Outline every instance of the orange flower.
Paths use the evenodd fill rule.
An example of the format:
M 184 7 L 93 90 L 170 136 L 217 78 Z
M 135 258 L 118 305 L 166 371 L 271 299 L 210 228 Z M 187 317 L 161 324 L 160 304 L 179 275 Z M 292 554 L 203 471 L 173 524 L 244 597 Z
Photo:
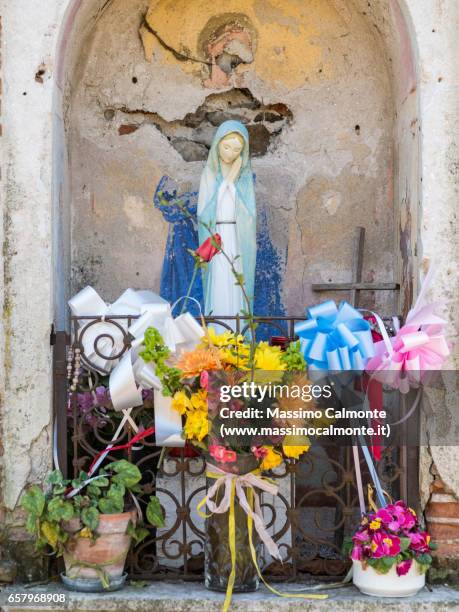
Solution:
M 197 349 L 193 351 L 184 353 L 178 361 L 176 367 L 182 371 L 182 378 L 187 378 L 200 375 L 204 371 L 221 369 L 221 363 L 218 355 L 218 351 L 213 348 L 207 348 L 205 349 Z

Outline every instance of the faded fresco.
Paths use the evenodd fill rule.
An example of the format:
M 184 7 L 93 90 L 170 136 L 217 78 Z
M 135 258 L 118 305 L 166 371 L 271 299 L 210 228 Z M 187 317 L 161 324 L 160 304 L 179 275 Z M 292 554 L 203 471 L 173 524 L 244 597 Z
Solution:
M 355 228 L 360 225 L 367 229 L 362 280 L 387 282 L 394 280 L 393 140 L 393 104 L 385 56 L 364 15 L 332 0 L 268 2 L 256 0 L 147 2 L 114 0 L 101 14 L 81 58 L 68 91 L 67 125 L 70 135 L 73 292 L 90 282 L 110 301 L 127 286 L 148 287 L 166 294 L 163 271 L 174 260 L 177 235 L 183 234 L 183 220 L 169 218 L 154 199 L 161 180 L 172 182 L 179 193 L 195 193 L 214 133 L 221 122 L 229 118 L 243 122 L 249 131 L 256 186 L 258 241 L 257 278 L 264 297 L 255 308 L 258 314 L 302 314 L 304 307 L 325 298 L 348 299 L 347 293 L 314 294 L 311 283 L 351 281 Z M 360 303 L 392 314 L 396 300 L 393 294 L 365 293 Z

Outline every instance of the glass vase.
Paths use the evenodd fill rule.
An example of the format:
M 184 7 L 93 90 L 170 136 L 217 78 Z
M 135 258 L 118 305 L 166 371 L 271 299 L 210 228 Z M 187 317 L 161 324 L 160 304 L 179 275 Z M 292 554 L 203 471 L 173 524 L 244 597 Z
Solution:
M 205 528 L 205 586 L 210 590 L 226 592 L 232 567 L 230 544 L 229 521 L 230 510 L 224 513 L 213 513 L 206 519 Z M 247 515 L 239 502 L 237 495 L 235 495 L 234 504 L 235 530 L 236 569 L 233 593 L 252 592 L 259 588 L 259 577 L 253 561 L 250 548 Z M 211 459 L 212 464 L 225 471 L 241 475 L 256 469 L 257 463 L 252 454 L 239 457 L 236 463 L 228 464 L 221 464 Z M 257 562 L 259 566 L 261 551 L 261 541 L 252 523 L 252 541 L 256 552 Z M 219 506 L 225 493 L 225 486 L 220 486 L 213 500 Z M 215 483 L 215 479 L 207 478 L 207 485 L 208 489 Z M 210 465 L 209 471 L 213 471 Z

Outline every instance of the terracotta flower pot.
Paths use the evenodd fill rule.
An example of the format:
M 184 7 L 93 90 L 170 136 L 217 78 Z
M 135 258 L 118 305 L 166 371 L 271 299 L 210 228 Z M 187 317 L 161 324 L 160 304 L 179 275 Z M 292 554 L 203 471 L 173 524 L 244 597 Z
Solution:
M 131 537 L 125 533 L 130 520 L 135 524 L 137 515 L 134 509 L 133 511 L 116 514 L 101 514 L 97 532 L 98 536 L 94 544 L 90 539 L 74 536 L 82 528 L 79 519 L 73 519 L 65 524 L 65 529 L 70 535 L 64 554 L 64 559 L 66 570 L 66 576 L 71 579 L 79 580 L 83 579 L 96 580 L 101 578 L 101 569 L 110 581 L 122 578 L 125 563 L 131 542 Z
M 408 597 L 414 595 L 425 586 L 425 574 L 421 572 L 417 562 L 413 561 L 409 571 L 404 576 L 398 576 L 396 570 L 395 565 L 385 574 L 378 573 L 370 566 L 363 567 L 362 562 L 353 560 L 353 583 L 362 593 L 373 596 L 384 597 Z

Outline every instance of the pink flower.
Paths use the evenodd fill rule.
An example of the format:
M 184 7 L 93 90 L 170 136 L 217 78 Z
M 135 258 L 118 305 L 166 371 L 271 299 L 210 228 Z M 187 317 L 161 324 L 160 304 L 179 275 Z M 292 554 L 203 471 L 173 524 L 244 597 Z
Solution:
M 351 558 L 354 560 L 358 561 L 362 560 L 363 556 L 363 550 L 362 546 L 358 545 L 354 545 L 353 550 L 352 548 Z
M 376 515 L 376 518 L 380 518 L 383 524 L 386 526 L 393 521 L 393 517 L 391 513 L 386 508 L 382 508 L 377 511 Z
M 353 537 L 353 541 L 356 542 L 364 542 L 368 540 L 369 539 L 369 535 L 367 530 L 363 530 L 365 531 L 357 531 Z
M 398 576 L 402 576 L 407 574 L 409 571 L 412 565 L 412 559 L 409 559 L 402 561 L 396 565 L 396 571 Z
M 237 458 L 237 455 L 235 451 L 231 450 L 225 450 L 224 456 L 223 463 L 229 463 L 236 462 Z
M 418 533 L 409 533 L 408 537 L 410 540 L 410 549 L 420 553 L 425 553 L 429 552 L 430 535 L 426 532 L 422 532 Z
M 377 515 L 382 519 L 384 523 L 391 531 L 396 532 L 402 531 L 406 533 L 416 525 L 416 517 L 414 511 L 408 508 L 403 501 L 399 501 L 394 504 L 390 504 L 385 508 L 378 511 Z
M 253 446 L 252 448 L 251 446 L 251 451 L 256 458 L 259 459 L 263 459 L 268 453 L 268 449 L 265 447 L 260 446 L 260 447 Z
M 209 375 L 207 370 L 203 370 L 201 373 L 200 378 L 200 386 L 204 389 L 208 390 L 209 380 Z
M 213 445 L 209 445 L 209 452 L 212 457 L 217 461 L 221 463 L 231 463 L 237 461 L 237 456 L 236 452 L 228 449 L 221 445 L 211 444 Z
M 400 523 L 399 522 L 394 520 L 387 524 L 388 529 L 396 533 L 400 531 L 401 527 Z
M 378 532 L 373 534 L 371 545 L 372 558 L 378 558 L 390 556 L 396 556 L 400 551 L 400 539 L 396 536 L 391 535 L 384 533 Z

